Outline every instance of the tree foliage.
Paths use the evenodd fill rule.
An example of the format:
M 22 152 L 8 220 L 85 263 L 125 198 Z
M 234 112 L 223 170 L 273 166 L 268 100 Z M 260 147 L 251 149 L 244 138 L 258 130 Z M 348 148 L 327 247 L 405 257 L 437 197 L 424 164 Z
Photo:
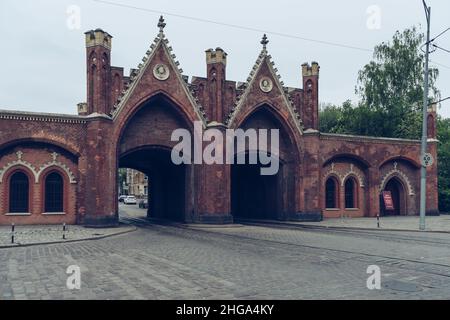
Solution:
M 369 110 L 377 121 L 371 128 L 369 134 L 393 137 L 417 139 L 421 136 L 421 112 L 423 104 L 424 56 L 420 50 L 425 37 L 414 27 L 401 32 L 396 31 L 391 42 L 384 42 L 376 46 L 374 50 L 373 60 L 366 65 L 359 71 L 356 91 L 362 99 L 361 108 Z M 439 97 L 439 92 L 435 85 L 438 74 L 438 69 L 430 68 L 430 99 L 434 100 Z
M 359 102 L 354 104 L 349 100 L 340 105 L 326 105 L 320 112 L 320 130 L 324 132 L 402 138 L 417 139 L 421 138 L 422 120 L 424 69 L 424 55 L 420 50 L 424 40 L 424 35 L 418 32 L 416 28 L 412 27 L 402 32 L 397 31 L 390 42 L 383 42 L 375 47 L 373 59 L 359 71 L 355 91 L 361 98 Z M 438 121 L 438 137 L 440 141 L 438 149 L 439 167 L 439 205 L 441 211 L 450 212 L 450 119 L 440 119 Z M 439 101 L 440 94 L 435 84 L 439 73 L 437 68 L 430 68 L 430 101 Z
M 446 118 L 446 119 L 439 118 L 437 125 L 438 138 L 439 142 L 438 149 L 438 169 L 439 175 L 438 179 L 439 199 L 439 208 L 441 212 L 445 212 L 450 213 L 450 119 Z

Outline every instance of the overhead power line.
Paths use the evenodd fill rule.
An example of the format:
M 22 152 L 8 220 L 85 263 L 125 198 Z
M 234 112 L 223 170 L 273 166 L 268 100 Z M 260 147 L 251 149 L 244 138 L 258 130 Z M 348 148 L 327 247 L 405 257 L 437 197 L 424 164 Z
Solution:
M 448 66 L 430 59 L 429 61 L 439 66 L 443 67 L 447 69 L 450 69 L 450 66 Z
M 433 104 L 437 104 L 447 100 L 450 100 L 450 97 L 446 97 L 448 98 L 445 98 L 435 102 L 433 102 Z
M 256 28 L 212 20 L 184 15 L 158 10 L 125 4 L 123 3 L 105 0 L 91 0 L 94 2 L 124 8 L 159 14 L 200 22 L 223 26 L 238 29 L 275 35 L 287 38 L 295 39 L 314 43 L 331 46 L 348 49 L 355 50 L 362 52 L 368 52 L 373 53 L 373 49 L 366 48 L 358 46 L 323 40 L 314 39 L 301 36 Z M 438 62 L 430 60 L 433 63 L 449 70 L 450 66 L 448 66 Z M 449 30 L 449 28 L 434 38 L 433 40 L 437 38 Z
M 137 10 L 170 16 L 201 22 L 224 26 L 239 29 L 269 34 L 311 42 L 338 47 L 357 50 L 367 52 L 373 52 L 373 50 L 366 48 L 345 44 L 340 43 L 314 39 L 290 34 L 266 30 L 245 26 L 216 21 L 207 19 L 183 15 L 157 10 L 147 8 L 139 7 L 121 3 L 104 0 L 92 0 L 92 1 L 109 5 Z
M 447 29 L 438 34 L 437 36 L 430 40 L 430 42 L 433 42 L 434 41 L 442 35 L 449 31 L 450 31 L 450 28 L 447 28 Z
M 435 44 L 433 44 L 433 47 L 437 48 L 444 51 L 448 53 L 450 53 L 450 50 L 443 48 Z

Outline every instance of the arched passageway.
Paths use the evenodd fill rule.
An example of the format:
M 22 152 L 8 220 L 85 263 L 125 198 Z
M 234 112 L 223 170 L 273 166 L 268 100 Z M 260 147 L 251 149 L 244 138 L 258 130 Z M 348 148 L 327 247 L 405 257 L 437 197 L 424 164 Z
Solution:
M 170 155 L 170 151 L 164 148 L 152 147 L 151 146 L 132 152 L 120 158 L 119 167 L 130 168 L 141 171 L 148 176 L 148 202 L 147 217 L 152 218 L 176 221 L 184 221 L 185 217 L 185 190 L 186 178 L 185 180 L 186 168 L 184 165 L 174 165 L 171 160 Z
M 177 142 L 171 140 L 171 135 L 175 129 L 184 129 L 191 130 L 187 117 L 183 110 L 168 97 L 162 94 L 158 94 L 140 105 L 125 122 L 120 136 L 118 148 L 118 167 L 138 170 L 146 175 L 148 180 L 148 187 L 147 192 L 148 202 L 147 217 L 153 218 L 177 221 L 186 221 L 187 213 L 192 211 L 191 187 L 193 178 L 191 165 L 175 165 L 171 158 L 171 149 Z
M 383 191 L 387 191 L 391 194 L 394 210 L 386 210 L 383 201 L 381 206 L 382 210 L 382 214 L 386 216 L 393 215 L 397 216 L 398 215 L 406 215 L 406 194 L 404 186 L 402 182 L 396 177 L 392 177 L 386 184 Z
M 231 167 L 231 204 L 232 214 L 235 219 L 243 218 L 250 219 L 270 219 L 285 220 L 293 217 L 296 211 L 296 169 L 295 164 L 298 159 L 298 152 L 293 142 L 293 134 L 283 118 L 270 105 L 262 105 L 247 117 L 239 127 L 251 136 L 251 130 L 255 130 L 258 143 L 254 143 L 252 148 L 247 143 L 245 149 L 236 155 L 234 163 Z M 267 143 L 262 150 L 259 139 L 266 136 L 261 135 L 261 130 L 267 130 Z M 271 158 L 272 163 L 264 165 L 259 161 L 261 155 Z M 261 171 L 262 166 L 274 169 L 271 175 L 264 175 Z M 237 158 L 244 153 L 246 158 L 245 164 L 239 164 Z M 278 140 L 276 145 L 274 140 L 277 136 L 272 130 L 277 130 Z M 256 162 L 249 162 L 250 157 L 257 158 Z M 274 161 L 278 165 L 273 165 Z
M 262 165 L 260 163 L 256 164 L 249 164 L 247 160 L 245 164 L 236 164 L 232 166 L 231 175 L 231 185 L 232 213 L 235 218 L 258 219 L 278 219 L 283 211 L 280 178 L 280 172 L 282 172 L 281 163 L 279 172 L 274 175 L 262 175 L 261 172 Z M 245 156 L 248 158 L 248 154 Z

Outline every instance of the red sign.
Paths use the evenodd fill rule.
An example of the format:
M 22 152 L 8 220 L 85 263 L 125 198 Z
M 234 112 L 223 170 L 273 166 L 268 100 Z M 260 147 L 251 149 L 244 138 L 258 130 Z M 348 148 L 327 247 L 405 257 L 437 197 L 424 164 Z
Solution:
M 384 191 L 382 192 L 385 208 L 387 210 L 395 210 L 395 209 L 391 193 L 390 191 Z

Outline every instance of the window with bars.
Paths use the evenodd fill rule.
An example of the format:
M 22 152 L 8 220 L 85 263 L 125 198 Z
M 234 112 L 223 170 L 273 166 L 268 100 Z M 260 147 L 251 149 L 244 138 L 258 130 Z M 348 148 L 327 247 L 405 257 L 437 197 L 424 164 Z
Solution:
M 356 194 L 355 181 L 353 178 L 349 178 L 345 183 L 345 208 L 356 208 L 357 206 L 356 201 L 357 199 Z
M 45 182 L 45 212 L 63 212 L 64 208 L 63 207 L 63 191 L 64 193 L 63 179 L 60 174 L 56 172 L 52 172 L 46 177 Z
M 327 179 L 326 184 L 326 208 L 338 208 L 338 201 L 337 196 L 338 198 L 337 184 L 336 180 L 331 177 Z
M 24 173 L 19 171 L 13 174 L 10 179 L 10 184 L 9 191 L 10 189 L 9 200 L 9 212 L 14 213 L 27 213 L 29 210 L 29 181 L 28 176 Z

